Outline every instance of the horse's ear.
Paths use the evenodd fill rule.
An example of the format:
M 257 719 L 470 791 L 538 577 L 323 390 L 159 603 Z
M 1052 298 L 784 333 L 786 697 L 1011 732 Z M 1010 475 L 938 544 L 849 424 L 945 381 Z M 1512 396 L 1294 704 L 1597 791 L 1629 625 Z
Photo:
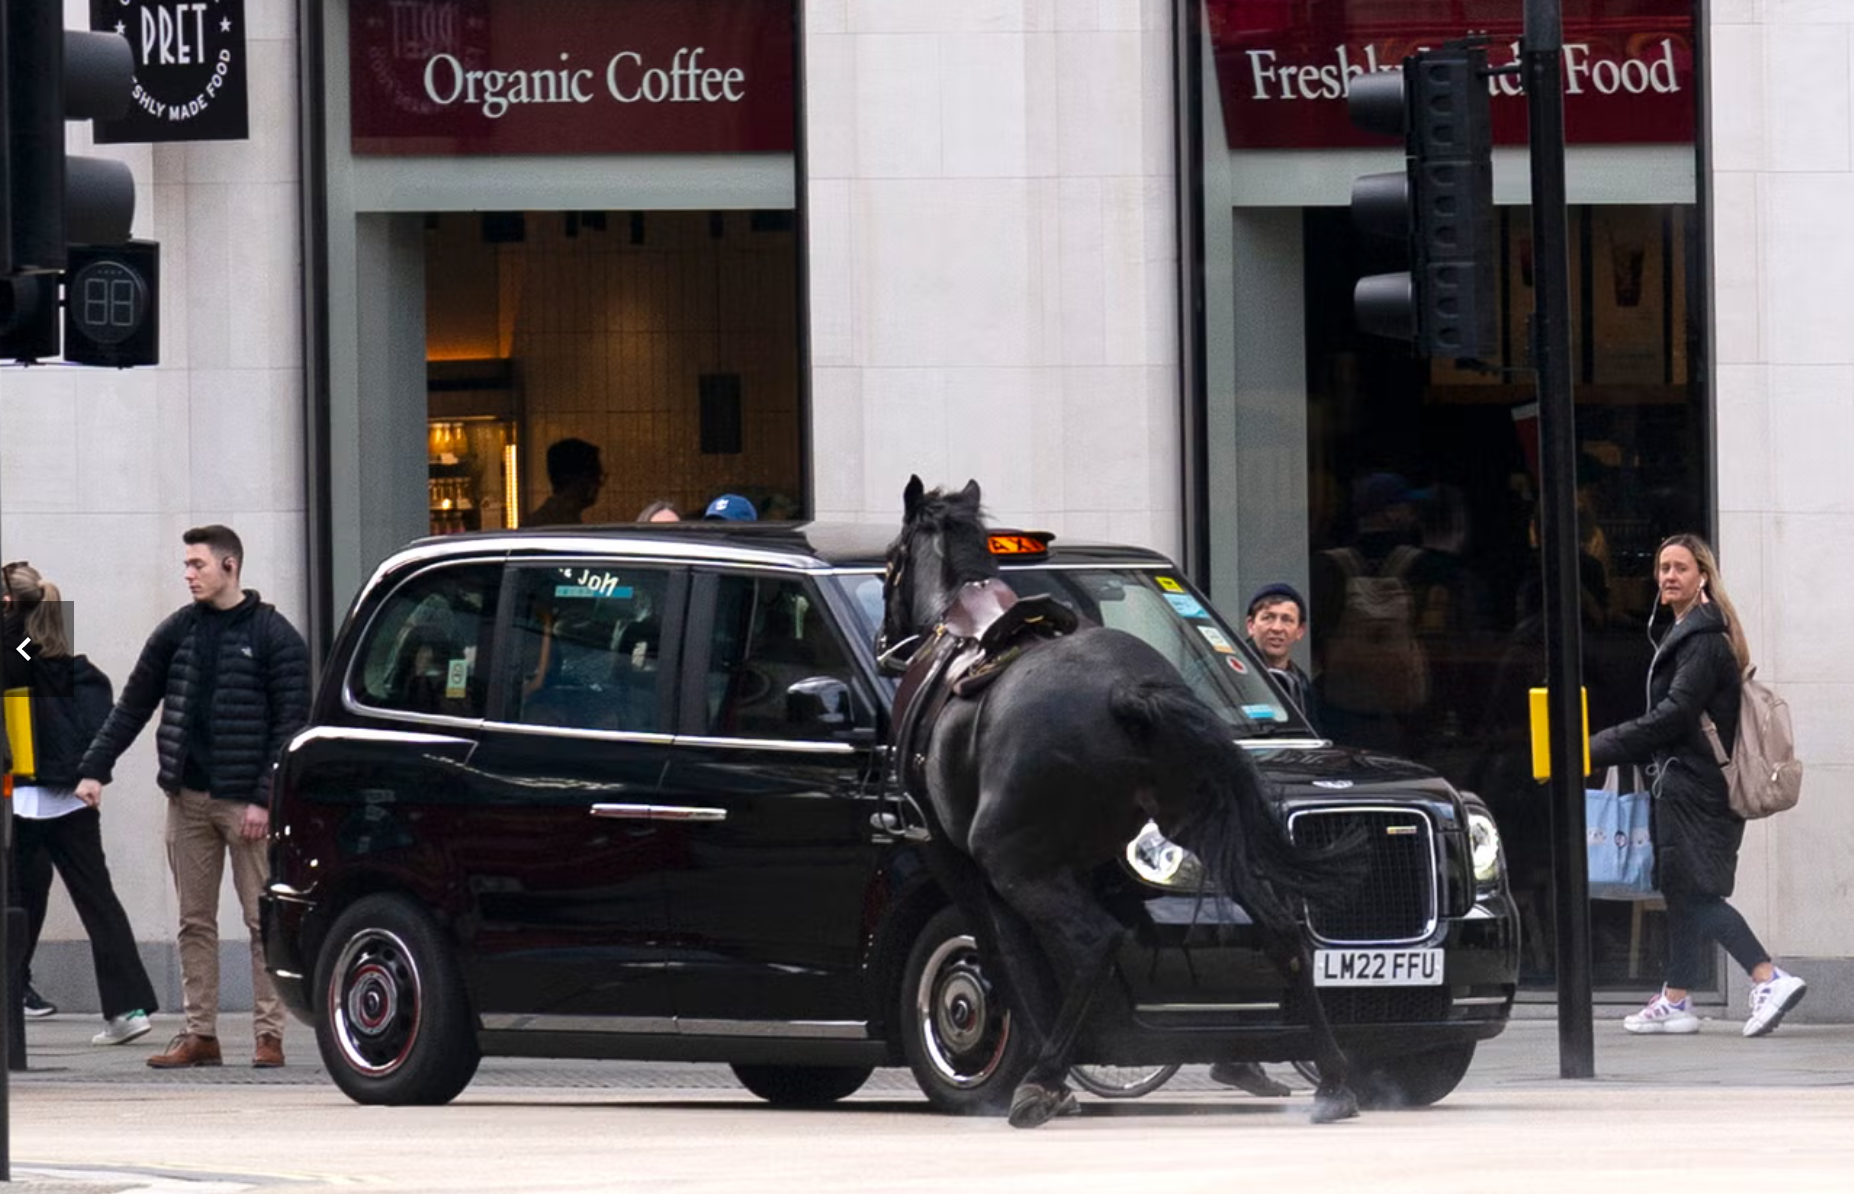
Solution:
M 912 520 L 924 496 L 925 488 L 923 483 L 918 474 L 913 474 L 904 490 L 904 522 Z
M 976 479 L 969 479 L 960 496 L 964 499 L 969 500 L 975 509 L 980 505 L 980 487 Z

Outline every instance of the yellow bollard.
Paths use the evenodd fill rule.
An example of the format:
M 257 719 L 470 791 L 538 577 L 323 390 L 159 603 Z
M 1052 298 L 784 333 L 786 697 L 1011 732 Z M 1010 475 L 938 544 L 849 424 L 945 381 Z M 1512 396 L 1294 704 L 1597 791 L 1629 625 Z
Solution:
M 1551 772 L 1548 707 L 1549 689 L 1542 687 L 1529 688 L 1532 769 L 1536 780 L 1549 780 Z M 1590 774 L 1588 698 L 1587 689 L 1579 689 L 1582 700 L 1582 738 L 1585 776 Z

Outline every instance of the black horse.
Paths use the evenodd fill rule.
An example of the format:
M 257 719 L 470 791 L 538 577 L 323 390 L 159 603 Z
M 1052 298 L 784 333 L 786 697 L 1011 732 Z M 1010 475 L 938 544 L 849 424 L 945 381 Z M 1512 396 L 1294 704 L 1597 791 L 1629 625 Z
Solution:
M 1312 1023 L 1320 1075 L 1312 1118 L 1321 1123 L 1356 1115 L 1358 1102 L 1346 1084 L 1347 1065 L 1320 1006 L 1299 913 L 1311 893 L 1347 889 L 1359 873 L 1358 853 L 1350 844 L 1316 853 L 1293 844 L 1261 774 L 1222 720 L 1193 694 L 1170 663 L 1137 637 L 1111 629 L 1085 626 L 1019 651 L 972 696 L 935 701 L 933 691 L 951 653 L 970 659 L 978 634 L 1015 602 L 988 548 L 976 480 L 958 492 L 930 491 L 914 476 L 904 492 L 904 527 L 887 554 L 884 624 L 877 648 L 891 662 L 917 640 L 898 699 L 897 732 L 904 781 L 928 820 L 934 868 L 965 915 L 1014 1012 L 1019 1030 L 1029 1029 L 1034 1061 L 1012 1097 L 1010 1123 L 1036 1127 L 1073 1104 L 1064 1082 L 1070 1053 L 1124 929 L 1089 884 L 1090 873 L 1121 853 L 1150 817 L 1168 838 L 1196 854 L 1215 882 L 1275 936 L 1277 961 L 1300 988 Z

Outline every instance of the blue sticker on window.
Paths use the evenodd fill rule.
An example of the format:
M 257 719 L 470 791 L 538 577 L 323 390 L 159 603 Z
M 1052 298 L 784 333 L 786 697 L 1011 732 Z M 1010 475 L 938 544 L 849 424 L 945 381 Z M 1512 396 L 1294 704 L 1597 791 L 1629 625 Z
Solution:
M 553 595 L 557 598 L 597 598 L 606 597 L 618 599 L 631 599 L 635 593 L 632 586 L 614 586 L 609 588 L 593 585 L 578 585 L 564 584 L 555 586 Z
M 1188 618 L 1203 618 L 1208 616 L 1202 605 L 1194 596 L 1187 594 L 1165 593 L 1166 600 L 1180 616 Z
M 1244 715 L 1252 720 L 1259 721 L 1272 721 L 1285 720 L 1285 712 L 1270 704 L 1254 704 L 1241 706 Z

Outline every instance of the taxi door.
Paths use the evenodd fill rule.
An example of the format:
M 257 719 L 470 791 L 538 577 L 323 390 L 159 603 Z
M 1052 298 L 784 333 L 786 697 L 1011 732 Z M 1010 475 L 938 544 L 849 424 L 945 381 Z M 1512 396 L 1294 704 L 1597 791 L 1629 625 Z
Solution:
M 712 569 L 695 572 L 676 750 L 657 803 L 686 813 L 674 827 L 675 865 L 663 872 L 670 929 L 668 948 L 680 1031 L 685 1035 L 857 1036 L 867 1017 L 860 965 L 878 853 L 869 822 L 879 766 L 873 700 L 812 578 L 791 572 Z

